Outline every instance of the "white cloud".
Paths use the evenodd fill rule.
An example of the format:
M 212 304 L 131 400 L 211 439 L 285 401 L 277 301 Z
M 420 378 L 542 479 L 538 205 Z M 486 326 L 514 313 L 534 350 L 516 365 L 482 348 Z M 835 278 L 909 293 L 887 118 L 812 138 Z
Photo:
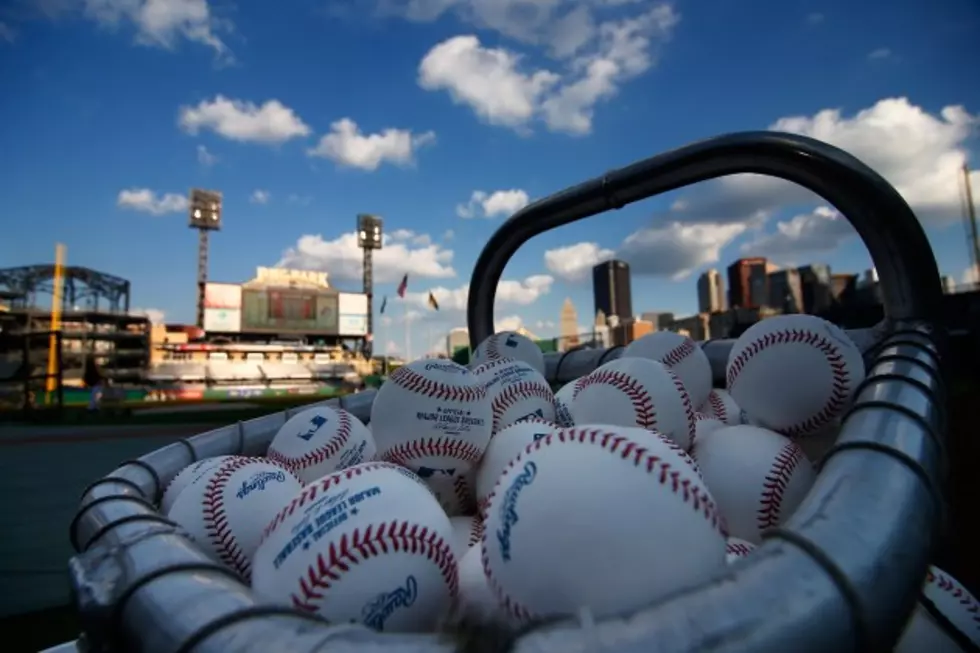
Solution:
M 516 306 L 528 306 L 550 292 L 554 279 L 551 275 L 533 275 L 520 281 L 514 280 L 501 280 L 498 284 L 494 303 Z M 406 292 L 405 301 L 414 306 L 428 310 L 428 292 L 432 292 L 440 306 L 438 314 L 430 309 L 425 312 L 436 317 L 443 312 L 462 312 L 466 310 L 469 286 L 465 284 L 457 288 L 452 289 L 439 286 L 419 292 Z M 409 285 L 412 285 L 410 276 Z
M 311 196 L 301 196 L 297 194 L 293 193 L 287 196 L 287 200 L 289 203 L 298 205 L 302 207 L 308 206 L 312 203 L 313 199 Z
M 892 56 L 892 51 L 888 48 L 878 48 L 869 53 L 868 58 L 872 60 L 881 60 L 889 58 Z
M 449 230 L 446 230 L 442 237 L 444 241 L 450 241 L 454 239 L 455 235 L 455 231 L 451 229 L 447 229 Z
M 151 308 L 142 309 L 140 308 L 130 309 L 130 315 L 140 316 L 144 316 L 148 318 L 152 324 L 160 324 L 164 323 L 166 316 L 165 311 L 159 309 Z
M 409 130 L 388 128 L 374 134 L 363 134 L 354 121 L 348 118 L 344 118 L 331 124 L 331 132 L 321 137 L 316 147 L 308 150 L 308 155 L 330 159 L 340 165 L 370 171 L 375 170 L 385 162 L 405 167 L 413 164 L 418 149 L 435 141 L 435 132 L 429 131 L 415 135 Z
M 199 164 L 203 166 L 208 167 L 215 165 L 219 160 L 217 156 L 208 151 L 208 149 L 203 145 L 197 145 L 197 159 Z
M 478 217 L 491 218 L 502 216 L 508 217 L 526 206 L 530 201 L 527 193 L 520 189 L 512 189 L 508 190 L 500 190 L 488 193 L 478 190 L 473 192 L 467 204 L 457 204 L 456 211 L 458 216 L 465 219 Z
M 249 198 L 249 203 L 260 204 L 267 204 L 271 198 L 271 195 L 269 191 L 260 189 L 255 189 L 252 193 Z
M 776 225 L 774 234 L 760 234 L 744 248 L 761 254 L 777 254 L 831 249 L 854 233 L 845 220 L 836 217 L 832 209 L 822 209 L 823 202 L 809 191 L 785 181 L 759 175 L 737 175 L 699 186 L 697 191 L 674 202 L 670 210 L 655 216 L 650 227 L 634 233 L 619 253 L 632 263 L 635 271 L 679 276 L 694 267 L 716 261 L 721 248 L 740 234 L 763 227 L 770 217 L 789 206 L 812 206 L 811 213 L 798 215 Z M 967 157 L 966 142 L 975 134 L 979 119 L 960 106 L 948 106 L 933 114 L 903 98 L 887 98 L 849 117 L 836 109 L 826 109 L 809 116 L 790 116 L 775 121 L 769 129 L 802 134 L 833 144 L 861 159 L 895 186 L 925 224 L 947 225 L 961 219 L 962 166 Z M 974 184 L 980 187 L 980 171 L 970 174 Z M 705 230 L 691 230 L 697 225 L 704 225 Z
M 178 124 L 185 131 L 193 135 L 197 134 L 202 130 L 210 130 L 225 138 L 233 141 L 266 144 L 280 144 L 294 138 L 305 137 L 311 133 L 311 129 L 296 115 L 294 111 L 277 100 L 268 100 L 260 106 L 250 102 L 226 98 L 222 95 L 218 95 L 212 100 L 204 100 L 195 106 L 182 106 L 179 110 Z
M 383 248 L 373 253 L 374 279 L 376 283 L 396 283 L 408 272 L 410 287 L 416 278 L 441 279 L 456 277 L 456 273 L 452 266 L 453 251 L 431 242 L 426 245 L 413 245 L 411 241 L 421 235 L 406 230 L 401 230 L 385 235 Z M 358 281 L 362 279 L 363 269 L 363 251 L 358 247 L 356 232 L 349 232 L 333 240 L 326 240 L 320 235 L 305 235 L 300 237 L 295 245 L 284 252 L 278 264 L 283 267 L 326 271 L 335 279 Z
M 816 12 L 808 14 L 806 20 L 811 25 L 818 25 L 824 23 L 825 17 L 822 13 Z
M 534 325 L 535 328 L 541 330 L 546 330 L 550 331 L 555 329 L 557 327 L 556 323 L 550 320 L 537 320 Z
M 760 234 L 752 241 L 743 245 L 741 249 L 746 253 L 773 256 L 791 256 L 795 254 L 835 250 L 846 240 L 856 235 L 854 228 L 838 211 L 826 206 L 821 206 L 808 213 L 797 215 L 787 221 L 781 221 L 776 224 L 776 231 L 769 234 Z
M 142 188 L 133 188 L 120 191 L 117 198 L 117 207 L 157 215 L 186 211 L 188 207 L 188 200 L 186 196 L 174 193 L 167 193 L 160 195 L 150 189 Z
M 520 315 L 510 315 L 495 320 L 495 332 L 508 331 L 516 331 L 525 325 Z
M 613 250 L 600 247 L 596 242 L 582 242 L 573 245 L 547 250 L 544 255 L 544 261 L 547 270 L 557 277 L 573 282 L 582 281 L 589 278 L 593 267 L 598 264 L 613 257 L 615 253 Z
M 234 57 L 226 44 L 216 35 L 217 31 L 232 28 L 228 21 L 214 18 L 208 0 L 84 0 L 84 12 L 87 17 L 108 28 L 116 28 L 125 23 L 130 23 L 136 28 L 136 42 L 141 45 L 173 50 L 181 39 L 207 46 L 212 49 L 220 63 L 231 63 Z
M 680 18 L 669 4 L 642 5 L 642 12 L 620 19 L 599 21 L 593 16 L 594 8 L 585 2 L 560 3 L 555 0 L 533 3 L 520 0 L 446 2 L 446 0 L 408 2 L 403 14 L 414 20 L 433 20 L 455 6 L 465 20 L 480 27 L 489 28 L 522 43 L 544 47 L 553 58 L 560 60 L 559 72 L 546 68 L 531 69 L 522 56 L 504 47 L 485 47 L 476 35 L 457 36 L 437 44 L 421 59 L 417 83 L 426 90 L 447 92 L 455 104 L 468 106 L 485 122 L 526 132 L 534 119 L 541 120 L 549 130 L 574 134 L 590 133 L 596 104 L 615 95 L 623 83 L 637 77 L 654 65 L 659 46 L 668 39 Z

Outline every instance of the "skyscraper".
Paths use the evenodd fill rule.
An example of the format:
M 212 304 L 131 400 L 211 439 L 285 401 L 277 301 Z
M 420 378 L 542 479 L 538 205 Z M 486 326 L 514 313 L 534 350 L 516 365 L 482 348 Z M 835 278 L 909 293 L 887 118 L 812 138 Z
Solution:
M 833 301 L 831 283 L 831 271 L 829 266 L 825 264 L 811 264 L 799 268 L 802 291 L 804 313 L 817 314 L 824 311 L 830 307 Z
M 803 311 L 802 289 L 799 271 L 791 268 L 776 271 L 769 274 L 770 294 L 768 305 L 781 310 L 786 313 L 799 313 Z
M 559 324 L 559 331 L 560 343 L 566 346 L 560 350 L 565 348 L 574 346 L 578 344 L 579 330 L 577 312 L 570 298 L 566 298 L 561 308 Z
M 719 272 L 715 269 L 709 269 L 702 274 L 699 278 L 697 284 L 699 308 L 699 313 L 711 313 L 723 311 L 726 306 L 723 280 Z
M 754 308 L 765 306 L 769 300 L 769 287 L 767 271 L 767 260 L 761 257 L 739 259 L 728 267 L 729 301 L 729 307 Z
M 615 315 L 621 320 L 631 319 L 633 315 L 631 296 L 630 270 L 627 263 L 617 260 L 611 260 L 594 266 L 593 274 L 594 313 L 601 311 L 608 317 Z

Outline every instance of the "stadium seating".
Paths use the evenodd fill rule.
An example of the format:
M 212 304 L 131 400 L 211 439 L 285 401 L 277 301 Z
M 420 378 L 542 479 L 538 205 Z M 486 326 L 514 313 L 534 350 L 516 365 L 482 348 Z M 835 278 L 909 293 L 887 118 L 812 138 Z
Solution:
M 147 375 L 148 380 L 152 382 L 175 382 L 179 381 L 188 383 L 203 382 L 207 379 L 207 371 L 205 365 L 193 362 L 167 362 L 154 366 Z
M 301 363 L 269 362 L 263 362 L 260 366 L 263 376 L 268 380 L 272 380 L 307 381 L 312 380 L 313 374 L 311 370 L 308 366 Z
M 243 382 L 260 382 L 265 379 L 260 364 L 255 362 L 209 361 L 207 365 L 208 381 L 217 384 Z

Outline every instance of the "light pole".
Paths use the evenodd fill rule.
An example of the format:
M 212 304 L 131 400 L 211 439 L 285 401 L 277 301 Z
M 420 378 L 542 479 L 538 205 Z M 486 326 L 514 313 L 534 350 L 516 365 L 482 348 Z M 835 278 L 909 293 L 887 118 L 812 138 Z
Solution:
M 369 359 L 372 357 L 373 333 L 373 251 L 382 249 L 383 231 L 383 221 L 381 217 L 369 214 L 360 214 L 357 216 L 358 244 L 363 252 L 363 291 L 367 298 L 367 337 L 364 344 L 364 352 Z
M 211 191 L 193 188 L 190 192 L 189 205 L 189 227 L 199 232 L 197 283 L 198 289 L 197 293 L 196 322 L 199 328 L 204 329 L 204 316 L 205 292 L 208 275 L 208 263 L 209 231 L 219 231 L 221 227 L 222 205 L 222 194 L 217 191 Z

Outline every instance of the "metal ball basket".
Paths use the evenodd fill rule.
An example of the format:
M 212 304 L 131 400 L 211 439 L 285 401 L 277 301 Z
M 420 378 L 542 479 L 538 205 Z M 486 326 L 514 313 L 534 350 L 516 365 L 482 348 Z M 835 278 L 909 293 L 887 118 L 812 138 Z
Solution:
M 807 137 L 771 132 L 733 134 L 700 142 L 647 159 L 537 201 L 511 217 L 489 240 L 473 270 L 467 313 L 470 337 L 474 346 L 492 333 L 495 289 L 507 262 L 522 244 L 544 231 L 697 182 L 738 173 L 758 173 L 790 180 L 819 194 L 846 216 L 866 244 L 880 277 L 885 318 L 876 328 L 851 333 L 867 355 L 868 373 L 841 428 L 838 440 L 821 462 L 817 483 L 787 525 L 769 532 L 756 553 L 705 584 L 628 616 L 591 623 L 575 620 L 540 625 L 507 642 L 481 641 L 480 650 L 508 649 L 520 653 L 675 653 L 688 652 L 823 653 L 891 650 L 915 604 L 940 525 L 946 402 L 940 370 L 944 331 L 933 319 L 940 314 L 942 294 L 937 264 L 921 226 L 906 202 L 882 177 L 847 153 Z M 199 551 L 156 507 L 163 489 L 179 470 L 198 459 L 225 454 L 263 455 L 276 431 L 291 415 L 286 411 L 208 431 L 127 462 L 86 489 L 69 533 L 77 554 L 68 564 L 84 632 L 76 646 L 89 650 L 158 653 L 302 653 L 323 652 L 443 653 L 474 645 L 450 636 L 385 634 L 350 625 L 334 626 L 285 608 L 261 603 L 237 577 Z M 566 382 L 621 354 L 614 348 L 547 355 L 549 381 Z M 364 392 L 325 403 L 342 406 L 367 422 L 374 392 Z M 731 341 L 703 342 L 717 381 L 721 381 Z

